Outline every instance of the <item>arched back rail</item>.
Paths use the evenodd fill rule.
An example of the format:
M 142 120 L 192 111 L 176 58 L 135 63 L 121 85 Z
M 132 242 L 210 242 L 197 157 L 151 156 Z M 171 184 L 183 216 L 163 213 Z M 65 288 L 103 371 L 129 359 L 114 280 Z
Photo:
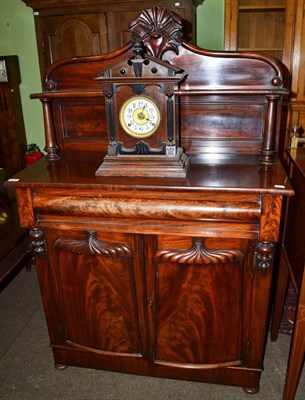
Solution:
M 180 17 L 162 7 L 153 7 L 143 11 L 129 26 L 131 37 L 130 43 L 114 52 L 98 56 L 73 58 L 62 60 L 52 65 L 47 71 L 44 77 L 44 92 L 30 96 L 42 100 L 44 111 L 47 159 L 51 161 L 58 159 L 62 151 L 90 151 L 97 150 L 106 151 L 108 144 L 107 130 L 106 99 L 99 80 L 105 70 L 110 68 L 116 79 L 122 74 L 122 69 L 116 69 L 115 65 L 128 64 L 134 56 L 135 45 L 139 43 L 144 47 L 145 57 L 160 60 L 175 69 L 182 71 L 185 77 L 175 90 L 178 113 L 176 127 L 181 146 L 190 154 L 207 154 L 254 153 L 260 155 L 261 164 L 272 164 L 277 152 L 283 97 L 289 95 L 284 83 L 285 70 L 282 64 L 268 55 L 251 52 L 223 52 L 206 50 L 183 42 L 181 32 L 182 27 Z

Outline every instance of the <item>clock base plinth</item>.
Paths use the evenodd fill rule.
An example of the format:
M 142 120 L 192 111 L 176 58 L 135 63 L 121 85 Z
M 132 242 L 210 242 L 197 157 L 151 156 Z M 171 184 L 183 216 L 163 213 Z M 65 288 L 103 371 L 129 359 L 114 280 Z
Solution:
M 108 176 L 143 177 L 151 177 L 184 178 L 186 177 L 187 170 L 189 163 L 188 157 L 181 148 L 179 148 L 175 157 L 155 156 L 107 156 L 105 157 L 103 162 L 96 172 L 95 176 Z

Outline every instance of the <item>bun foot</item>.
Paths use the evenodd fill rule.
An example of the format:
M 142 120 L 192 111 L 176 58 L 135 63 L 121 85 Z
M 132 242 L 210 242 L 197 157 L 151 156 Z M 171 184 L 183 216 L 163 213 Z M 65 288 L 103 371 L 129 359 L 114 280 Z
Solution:
M 69 367 L 66 365 L 55 363 L 54 365 L 56 369 L 61 370 L 63 370 Z
M 242 389 L 248 394 L 257 394 L 259 391 L 260 387 L 259 386 L 257 387 L 246 387 Z

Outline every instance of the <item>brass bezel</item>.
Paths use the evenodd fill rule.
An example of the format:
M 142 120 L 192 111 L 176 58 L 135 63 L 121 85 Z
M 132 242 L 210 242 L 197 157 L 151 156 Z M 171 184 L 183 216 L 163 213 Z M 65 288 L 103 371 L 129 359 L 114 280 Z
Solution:
M 150 98 L 146 96 L 135 96 L 131 97 L 125 101 L 121 107 L 119 114 L 119 120 L 122 127 L 127 134 L 135 138 L 145 138 L 149 137 L 155 133 L 158 129 L 160 125 L 161 119 L 160 111 L 156 103 Z M 130 128 L 124 118 L 124 114 L 126 109 L 132 102 L 141 100 L 142 99 L 149 103 L 153 106 L 156 111 L 157 117 L 157 121 L 154 127 L 153 127 L 147 132 L 143 134 L 135 132 L 134 130 L 130 129 Z

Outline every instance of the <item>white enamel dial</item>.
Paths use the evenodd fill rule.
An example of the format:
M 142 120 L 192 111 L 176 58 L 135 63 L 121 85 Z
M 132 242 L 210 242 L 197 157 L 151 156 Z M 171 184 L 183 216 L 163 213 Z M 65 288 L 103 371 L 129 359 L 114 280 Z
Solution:
M 135 96 L 128 99 L 123 105 L 120 110 L 119 120 L 124 130 L 130 135 L 137 138 L 145 138 L 151 136 L 158 128 L 160 124 L 160 114 L 159 110 L 157 106 L 152 100 L 145 96 Z

